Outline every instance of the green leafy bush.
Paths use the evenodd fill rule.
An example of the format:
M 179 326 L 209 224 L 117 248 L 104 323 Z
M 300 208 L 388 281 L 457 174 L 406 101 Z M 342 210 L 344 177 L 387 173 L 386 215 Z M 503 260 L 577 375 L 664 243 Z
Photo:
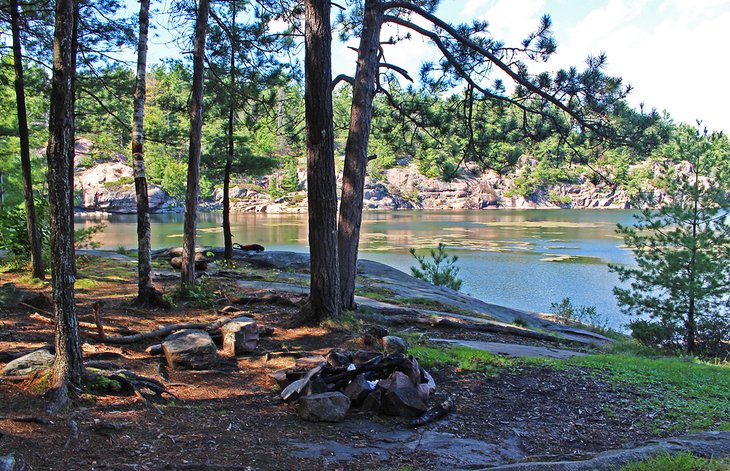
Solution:
M 5 261 L 6 266 L 11 269 L 21 269 L 26 267 L 30 260 L 30 244 L 26 224 L 26 215 L 24 203 L 14 208 L 4 211 L 0 211 L 0 250 L 7 250 L 9 254 Z M 43 250 L 44 266 L 48 266 L 50 258 L 49 246 L 50 236 L 50 226 L 47 200 L 40 199 L 35 202 L 36 216 L 40 240 Z

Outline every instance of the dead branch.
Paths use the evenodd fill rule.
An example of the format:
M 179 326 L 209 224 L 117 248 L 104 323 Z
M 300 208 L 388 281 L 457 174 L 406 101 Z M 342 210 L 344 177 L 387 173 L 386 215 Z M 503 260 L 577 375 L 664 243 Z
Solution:
M 454 407 L 453 403 L 449 398 L 447 400 L 431 408 L 419 417 L 410 421 L 409 425 L 416 427 L 428 424 L 448 414 Z
M 37 312 L 35 312 L 31 314 L 30 313 L 29 318 L 38 322 L 50 325 L 55 325 L 55 320 L 51 317 L 47 317 Z M 135 334 L 136 332 L 130 329 L 122 327 L 115 327 L 107 326 L 105 329 L 108 331 L 128 335 Z M 79 327 L 96 331 L 98 331 L 98 327 L 95 323 L 83 322 L 79 322 Z
M 96 323 L 98 335 L 103 342 L 106 336 L 104 331 L 104 327 L 101 321 L 100 311 L 101 303 L 97 301 L 93 306 L 93 314 L 95 323 Z
M 105 343 L 120 344 L 129 344 L 138 342 L 143 340 L 147 340 L 165 337 L 177 330 L 190 329 L 203 329 L 209 331 L 220 329 L 224 325 L 230 322 L 233 319 L 220 319 L 210 324 L 196 323 L 186 323 L 174 324 L 152 331 L 123 336 L 107 336 L 104 340 Z
M 53 312 L 46 311 L 37 307 L 23 302 L 19 302 L 18 304 L 26 307 L 30 309 L 39 311 L 46 315 L 51 317 L 52 319 L 54 316 Z
M 7 420 L 22 423 L 35 423 L 41 425 L 47 425 L 51 424 L 50 420 L 42 417 L 36 416 L 18 416 L 14 417 L 10 416 L 0 416 L 0 420 Z

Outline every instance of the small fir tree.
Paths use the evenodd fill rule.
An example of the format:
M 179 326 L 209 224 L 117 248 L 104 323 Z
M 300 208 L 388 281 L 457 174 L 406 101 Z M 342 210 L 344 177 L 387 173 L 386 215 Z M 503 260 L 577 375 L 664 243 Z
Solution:
M 718 155 L 719 146 L 714 145 L 724 136 L 701 134 L 695 130 L 682 136 L 677 148 L 685 169 L 677 171 L 675 167 L 668 166 L 664 178 L 669 203 L 656 207 L 649 196 L 638 201 L 642 208 L 632 226 L 618 226 L 617 232 L 623 236 L 626 245 L 635 251 L 636 266 L 610 266 L 622 282 L 630 282 L 626 288 L 616 287 L 614 292 L 624 313 L 642 317 L 630 324 L 634 336 L 642 342 L 674 349 L 685 349 L 690 353 L 721 355 L 723 350 L 728 350 L 730 310 L 728 292 L 730 281 L 730 227 L 727 222 L 728 204 L 726 192 L 716 174 L 718 159 L 727 161 L 728 154 Z

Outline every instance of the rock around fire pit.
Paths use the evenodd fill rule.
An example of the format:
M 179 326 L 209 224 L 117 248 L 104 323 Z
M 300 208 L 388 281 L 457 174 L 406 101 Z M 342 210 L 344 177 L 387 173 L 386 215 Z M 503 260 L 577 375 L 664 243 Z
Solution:
M 283 389 L 281 396 L 284 401 L 295 404 L 301 418 L 312 421 L 341 421 L 349 408 L 358 407 L 362 410 L 394 416 L 417 418 L 411 425 L 422 425 L 426 417 L 429 421 L 446 414 L 452 405 L 440 404 L 429 412 L 428 405 L 429 397 L 435 392 L 436 386 L 434 379 L 418 362 L 416 358 L 400 353 L 384 355 L 377 352 L 333 350 L 326 357 L 317 357 L 320 361 L 315 365 L 310 362 L 300 362 L 298 367 L 276 371 L 272 376 Z

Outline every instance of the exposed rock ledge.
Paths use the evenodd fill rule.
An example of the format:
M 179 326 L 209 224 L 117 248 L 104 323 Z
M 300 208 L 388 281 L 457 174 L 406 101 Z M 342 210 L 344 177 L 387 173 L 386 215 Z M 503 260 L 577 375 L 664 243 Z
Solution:
M 114 213 L 136 213 L 136 197 L 133 179 L 133 168 L 121 162 L 109 162 L 96 165 L 77 174 L 75 181 L 75 189 L 81 193 L 81 201 L 80 208 L 89 211 L 98 211 Z M 158 185 L 148 183 L 148 191 L 150 211 L 154 213 L 181 212 L 184 208 L 164 190 Z
M 414 165 L 392 168 L 385 171 L 377 181 L 366 178 L 364 194 L 364 210 L 425 209 L 443 210 L 450 209 L 478 210 L 496 208 L 581 208 L 624 209 L 630 207 L 630 196 L 624 188 L 611 186 L 603 182 L 595 184 L 587 175 L 581 176 L 576 183 L 562 183 L 538 190 L 528 197 L 518 196 L 515 190 L 515 177 L 530 166 L 528 161 L 515 175 L 500 175 L 494 171 L 480 172 L 466 170 L 459 180 L 447 182 L 421 175 Z M 76 188 L 81 191 L 81 210 L 121 213 L 135 213 L 136 207 L 132 168 L 121 161 L 98 164 L 82 172 L 77 172 Z M 270 183 L 267 177 L 261 178 L 255 185 L 233 185 L 230 190 L 231 209 L 235 212 L 287 213 L 307 211 L 305 172 L 299 172 L 299 191 L 280 198 L 273 198 L 266 189 Z M 151 212 L 182 212 L 183 204 L 170 197 L 159 185 L 149 184 L 150 206 Z M 221 210 L 223 195 L 222 189 L 215 188 L 210 199 L 201 202 L 201 210 Z M 661 205 L 666 196 L 655 190 L 656 202 Z M 656 166 L 650 170 L 654 174 L 660 171 Z

